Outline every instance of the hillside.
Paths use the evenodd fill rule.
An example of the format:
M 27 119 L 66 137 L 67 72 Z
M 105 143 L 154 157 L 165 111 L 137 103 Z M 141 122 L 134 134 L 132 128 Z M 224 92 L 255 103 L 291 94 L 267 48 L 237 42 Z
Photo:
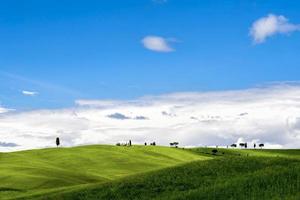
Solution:
M 130 175 L 156 170 L 196 160 L 207 159 L 207 157 L 195 155 L 195 153 L 178 149 L 163 147 L 143 146 L 121 147 L 105 145 L 98 145 L 94 146 L 86 146 L 70 148 L 58 148 L 34 150 L 0 154 L 0 199 L 5 199 L 14 198 L 18 196 L 25 196 L 37 193 L 47 193 L 57 190 L 65 190 L 76 186 L 81 187 L 87 184 L 100 183 L 106 182 Z
M 83 200 L 114 199 L 135 200 L 166 199 L 178 200 L 195 199 L 195 200 L 202 199 L 208 200 L 230 199 L 261 200 L 278 199 L 299 200 L 300 194 L 300 160 L 280 158 L 244 157 L 245 158 L 229 157 L 225 159 L 216 159 L 204 161 L 199 161 L 142 175 L 143 176 L 134 176 L 127 179 L 118 180 L 108 184 L 96 185 L 65 193 L 53 194 L 47 197 L 38 197 L 33 199 L 44 199 Z
M 210 148 L 179 149 L 166 147 L 142 146 L 122 147 L 102 145 L 67 148 L 44 149 L 0 154 L 0 199 L 54 199 L 70 200 L 107 199 L 242 199 L 300 199 L 300 150 L 262 150 L 220 149 L 213 156 Z
M 98 184 L 63 193 L 53 194 L 46 197 L 38 196 L 33 199 L 61 199 L 65 200 L 110 199 L 134 199 L 138 200 L 143 199 L 176 199 L 180 200 L 191 199 L 267 199 L 279 199 L 298 200 L 300 196 L 300 150 L 242 150 L 220 149 L 220 155 L 210 155 L 213 159 L 198 161 L 137 176 L 133 176 L 123 179 L 104 184 Z M 204 151 L 208 152 L 212 149 L 191 149 L 202 155 Z

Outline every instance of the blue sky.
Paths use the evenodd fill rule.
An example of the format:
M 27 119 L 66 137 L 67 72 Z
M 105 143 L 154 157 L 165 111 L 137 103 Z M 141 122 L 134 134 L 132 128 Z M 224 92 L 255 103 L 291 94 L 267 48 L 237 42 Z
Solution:
M 0 101 L 2 107 L 24 110 L 39 108 L 56 108 L 73 106 L 76 99 L 133 99 L 147 95 L 157 95 L 176 92 L 230 90 L 243 89 L 266 84 L 270 82 L 299 81 L 300 67 L 300 33 L 298 28 L 300 23 L 300 2 L 280 0 L 276 1 L 225 1 L 171 0 L 164 1 L 140 0 L 67 1 L 12 0 L 1 3 L 0 14 Z M 282 16 L 295 28 L 276 31 L 264 40 L 256 43 L 250 33 L 253 22 L 270 15 Z M 143 39 L 154 36 L 163 40 L 169 49 L 161 51 L 146 48 Z

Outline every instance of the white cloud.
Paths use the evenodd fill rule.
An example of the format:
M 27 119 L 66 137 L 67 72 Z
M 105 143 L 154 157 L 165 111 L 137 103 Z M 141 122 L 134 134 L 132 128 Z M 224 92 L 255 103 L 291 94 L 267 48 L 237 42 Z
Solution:
M 288 19 L 284 16 L 280 15 L 269 14 L 268 16 L 260 18 L 253 23 L 251 28 L 250 31 L 250 35 L 252 36 L 255 43 L 263 43 L 266 39 L 267 38 L 276 34 L 287 34 L 296 31 L 300 31 L 300 24 L 294 24 L 290 23 Z
M 9 112 L 10 111 L 14 111 L 12 109 L 8 109 L 8 108 L 1 107 L 1 104 L 0 107 L 0 114 L 3 113 Z
M 209 146 L 214 145 L 224 146 L 229 145 L 241 139 L 249 144 L 263 142 L 267 148 L 279 147 L 288 148 L 299 148 L 300 144 L 300 85 L 279 84 L 272 86 L 242 90 L 213 92 L 196 92 L 176 93 L 157 96 L 142 97 L 133 101 L 113 101 L 91 100 L 77 100 L 77 106 L 73 108 L 54 110 L 37 110 L 29 112 L 10 112 L 0 114 L 0 142 L 18 145 L 0 145 L 0 151 L 8 151 L 44 147 L 55 146 L 55 137 L 60 136 L 63 146 L 68 146 L 99 143 L 110 144 L 131 139 L 135 143 L 139 143 L 156 141 L 160 145 L 168 145 L 170 141 L 178 141 L 180 145 L 191 146 L 205 145 Z M 121 113 L 127 119 L 121 120 L 116 120 L 116 115 L 108 117 L 115 113 Z M 135 119 L 147 119 L 145 120 L 133 120 Z
M 0 107 L 0 114 L 8 111 L 7 110 L 7 109 Z
M 173 39 L 169 41 L 169 40 L 162 37 L 156 36 L 147 36 L 142 39 L 142 43 L 144 46 L 146 48 L 153 51 L 162 52 L 171 52 L 175 50 L 170 46 L 169 42 L 173 41 Z
M 35 96 L 39 93 L 37 92 L 31 91 L 23 90 L 22 93 L 23 95 L 28 96 Z

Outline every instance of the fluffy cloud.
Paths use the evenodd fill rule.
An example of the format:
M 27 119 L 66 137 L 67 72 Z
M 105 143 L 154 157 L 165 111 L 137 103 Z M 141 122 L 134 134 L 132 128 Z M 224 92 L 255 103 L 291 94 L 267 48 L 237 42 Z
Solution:
M 22 93 L 23 95 L 28 96 L 35 96 L 39 93 L 37 92 L 31 91 L 23 90 Z
M 13 110 L 10 109 L 6 109 L 8 108 L 1 107 L 1 104 L 0 106 L 0 114 L 3 113 L 8 112 Z
M 170 46 L 170 45 L 168 40 L 162 37 L 156 36 L 147 36 L 142 39 L 142 43 L 144 46 L 146 48 L 153 51 L 162 52 L 171 52 L 175 50 Z
M 298 24 L 294 24 L 290 23 L 288 19 L 285 17 L 281 15 L 277 15 L 269 14 L 268 16 L 260 18 L 252 24 L 252 26 L 250 30 L 250 35 L 252 36 L 255 43 L 260 43 L 264 42 L 267 38 L 276 34 L 287 34 L 296 31 L 300 31 L 300 25 Z
M 6 109 L 1 107 L 0 108 L 0 113 L 2 113 L 6 112 Z
M 269 148 L 279 147 L 290 148 L 299 148 L 300 144 L 300 85 L 281 84 L 267 87 L 232 91 L 176 93 L 157 96 L 144 97 L 131 101 L 77 100 L 77 106 L 73 108 L 54 110 L 37 110 L 29 112 L 8 112 L 0 114 L 0 141 L 8 141 L 19 146 L 0 145 L 0 151 L 6 151 L 55 146 L 55 137 L 60 137 L 63 146 L 68 146 L 99 143 L 106 144 L 114 144 L 120 141 L 131 140 L 135 143 L 139 143 L 156 141 L 160 145 L 168 145 L 170 141 L 177 141 L 183 146 L 226 145 L 239 141 L 245 141 L 251 143 L 263 142 Z M 116 116 L 122 117 L 127 119 L 121 120 L 116 120 Z

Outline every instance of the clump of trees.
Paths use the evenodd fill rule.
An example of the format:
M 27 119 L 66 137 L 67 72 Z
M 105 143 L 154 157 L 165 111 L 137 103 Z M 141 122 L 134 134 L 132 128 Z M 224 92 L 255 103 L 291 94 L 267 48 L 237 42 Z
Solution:
M 149 144 L 152 146 L 156 146 L 156 144 L 157 143 L 153 142 Z
M 248 146 L 247 142 L 245 143 L 239 143 L 238 145 L 242 148 L 248 148 Z M 231 144 L 230 147 L 235 148 L 237 147 L 237 144 Z M 264 144 L 262 143 L 258 145 L 260 148 L 264 147 Z M 255 142 L 253 145 L 254 149 L 258 146 L 257 145 Z
M 170 146 L 172 147 L 175 146 L 173 147 L 178 148 L 178 144 L 180 143 L 177 142 L 174 142 L 170 143 Z
M 231 144 L 230 147 L 235 148 L 239 145 L 242 149 L 243 148 L 247 149 L 248 147 L 248 146 L 247 142 L 244 142 L 240 143 L 238 145 L 236 144 Z M 264 144 L 262 143 L 257 145 L 255 142 L 253 145 L 254 150 L 258 145 L 260 148 L 264 147 Z
M 117 144 L 116 142 L 116 146 L 132 146 L 132 142 L 130 139 L 128 143 L 127 142 L 123 143 L 118 142 Z
M 119 143 L 121 142 L 116 143 L 116 146 L 130 146 L 128 147 L 132 146 L 132 142 L 130 139 L 129 141 L 124 143 Z M 153 142 L 149 144 L 152 146 L 156 146 L 156 142 Z M 146 141 L 144 144 L 146 147 L 148 145 Z
M 217 149 L 213 149 L 212 152 L 213 155 L 217 155 L 215 154 L 219 151 Z
M 239 146 L 242 147 L 247 148 L 247 143 L 240 143 Z

